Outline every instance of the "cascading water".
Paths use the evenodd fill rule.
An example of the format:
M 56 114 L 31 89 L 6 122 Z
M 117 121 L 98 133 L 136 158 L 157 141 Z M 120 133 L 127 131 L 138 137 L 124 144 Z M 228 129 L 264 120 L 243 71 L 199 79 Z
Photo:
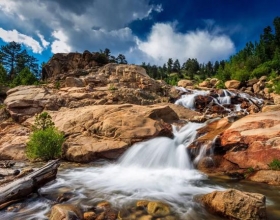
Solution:
M 49 186 L 42 188 L 41 193 L 46 194 L 51 194 L 54 190 L 69 189 L 76 195 L 71 201 L 81 204 L 85 198 L 91 198 L 85 204 L 95 203 L 104 200 L 109 201 L 114 207 L 121 208 L 138 200 L 144 199 L 157 200 L 163 201 L 171 205 L 173 211 L 179 215 L 181 219 L 201 219 L 197 216 L 199 212 L 194 210 L 197 205 L 193 200 L 194 195 L 210 192 L 220 187 L 207 186 L 205 183 L 202 188 L 200 182 L 206 180 L 206 176 L 193 168 L 186 149 L 194 140 L 196 136 L 196 130 L 204 125 L 203 124 L 193 123 L 189 123 L 179 130 L 174 127 L 174 138 L 159 137 L 140 143 L 135 144 L 122 156 L 116 164 L 111 164 L 100 167 L 78 168 L 59 172 L 58 178 L 55 183 Z
M 181 105 L 187 108 L 192 109 L 194 110 L 195 108 L 195 97 L 199 95 L 203 95 L 204 96 L 209 94 L 209 91 L 197 90 L 193 90 L 191 94 L 183 95 L 182 94 L 181 98 L 176 101 L 175 104 Z M 177 88 L 178 90 L 178 87 Z

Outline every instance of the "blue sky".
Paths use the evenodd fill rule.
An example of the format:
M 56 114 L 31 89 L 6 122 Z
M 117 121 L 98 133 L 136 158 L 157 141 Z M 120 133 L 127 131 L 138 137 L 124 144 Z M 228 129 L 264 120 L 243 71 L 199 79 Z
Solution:
M 257 41 L 264 27 L 272 24 L 274 18 L 280 15 L 280 0 L 162 0 L 80 0 L 0 0 L 0 46 L 12 41 L 16 41 L 23 44 L 28 50 L 32 54 L 41 61 L 48 61 L 53 53 L 68 52 L 98 51 L 109 47 L 113 55 L 124 54 L 130 63 L 140 64 L 143 62 L 160 65 L 166 62 L 168 58 L 178 59 L 182 64 L 189 58 L 196 58 L 201 62 L 205 62 L 226 59 L 244 47 L 247 41 Z

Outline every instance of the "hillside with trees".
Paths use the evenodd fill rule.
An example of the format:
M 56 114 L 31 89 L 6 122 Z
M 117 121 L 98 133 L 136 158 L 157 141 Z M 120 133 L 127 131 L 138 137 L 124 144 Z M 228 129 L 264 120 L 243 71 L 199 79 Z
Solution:
M 264 75 L 274 78 L 279 75 L 280 63 L 280 17 L 276 17 L 273 22 L 273 28 L 269 26 L 265 27 L 258 42 L 248 42 L 244 48 L 236 54 L 230 57 L 227 61 L 223 60 L 214 62 L 200 63 L 194 58 L 189 58 L 181 66 L 177 58 L 175 61 L 171 58 L 162 66 L 158 66 L 144 63 L 142 65 L 150 76 L 156 79 L 162 79 L 171 84 L 175 85 L 178 80 L 184 78 L 199 81 L 204 80 L 209 77 L 215 77 L 223 81 L 234 79 L 244 82 L 252 78 L 258 78 Z

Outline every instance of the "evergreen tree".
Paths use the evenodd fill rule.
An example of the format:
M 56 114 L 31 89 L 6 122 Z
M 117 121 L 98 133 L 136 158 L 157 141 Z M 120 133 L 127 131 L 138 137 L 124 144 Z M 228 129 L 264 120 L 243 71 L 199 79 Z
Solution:
M 167 62 L 167 73 L 170 74 L 172 72 L 173 68 L 173 59 L 171 58 L 169 58 Z
M 36 77 L 29 69 L 29 68 L 26 67 L 14 78 L 13 83 L 14 86 L 23 85 L 30 85 L 34 84 L 38 81 Z
M 127 64 L 127 59 L 126 61 L 125 55 L 121 54 L 120 53 L 116 59 L 117 63 L 120 64 Z
M 2 85 L 6 84 L 7 80 L 7 73 L 5 69 L 1 63 L 0 64 L 0 85 Z
M 14 78 L 16 74 L 15 69 L 18 59 L 18 57 L 21 51 L 21 44 L 17 43 L 13 41 L 6 45 L 2 46 L 1 47 L 1 59 L 2 64 L 8 71 L 8 76 L 10 79 Z

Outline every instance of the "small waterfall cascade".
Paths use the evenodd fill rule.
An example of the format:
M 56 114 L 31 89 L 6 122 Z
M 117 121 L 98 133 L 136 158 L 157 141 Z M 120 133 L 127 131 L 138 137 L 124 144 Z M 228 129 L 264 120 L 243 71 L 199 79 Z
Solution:
M 196 137 L 196 130 L 205 124 L 193 123 L 190 122 L 183 127 L 179 130 L 173 127 L 174 138 L 172 139 L 165 137 L 160 137 L 136 144 L 123 155 L 119 160 L 119 164 L 124 167 L 129 167 L 131 166 L 152 169 L 153 168 L 157 169 L 162 168 L 192 169 L 192 164 L 186 151 L 186 148 L 193 142 Z
M 210 140 L 204 144 L 204 145 L 199 148 L 199 151 L 197 155 L 193 161 L 193 164 L 196 165 L 200 162 L 199 161 L 205 157 L 211 158 L 214 154 L 215 143 L 216 143 L 218 136 L 217 136 L 212 140 Z
M 223 89 L 222 92 L 223 90 L 223 95 L 221 96 L 220 94 L 218 98 L 217 98 L 220 104 L 223 105 L 227 104 L 231 104 L 231 97 L 236 96 L 236 94 L 232 92 L 228 91 L 230 90 Z
M 234 106 L 230 109 L 229 105 L 233 104 L 232 102 L 232 98 L 237 98 L 237 97 L 247 101 L 248 102 L 255 105 L 260 106 L 263 104 L 263 99 L 258 98 L 250 95 L 246 93 L 239 92 L 237 93 L 226 89 L 222 89 L 222 94 L 218 94 L 218 97 L 216 97 L 210 96 L 212 100 L 209 104 L 207 109 L 205 113 L 207 113 L 211 105 L 215 104 L 223 108 L 229 114 L 234 115 L 238 112 L 242 112 L 246 114 L 248 114 L 247 110 L 241 108 L 241 103 L 239 104 L 234 104 Z M 197 90 L 186 90 L 185 88 L 179 87 L 174 87 L 178 90 L 185 93 L 189 93 L 181 96 L 181 98 L 176 101 L 175 104 L 181 105 L 185 107 L 190 109 L 195 110 L 195 98 L 199 95 L 205 96 L 209 96 L 210 93 L 209 91 Z
M 188 108 L 194 110 L 195 108 L 195 97 L 199 95 L 201 95 L 205 96 L 209 94 L 209 91 L 197 90 L 193 90 L 191 94 L 186 94 L 181 96 L 181 98 L 176 101 L 175 104 L 181 105 L 185 107 L 186 108 Z M 182 89 L 179 90 L 182 91 Z

